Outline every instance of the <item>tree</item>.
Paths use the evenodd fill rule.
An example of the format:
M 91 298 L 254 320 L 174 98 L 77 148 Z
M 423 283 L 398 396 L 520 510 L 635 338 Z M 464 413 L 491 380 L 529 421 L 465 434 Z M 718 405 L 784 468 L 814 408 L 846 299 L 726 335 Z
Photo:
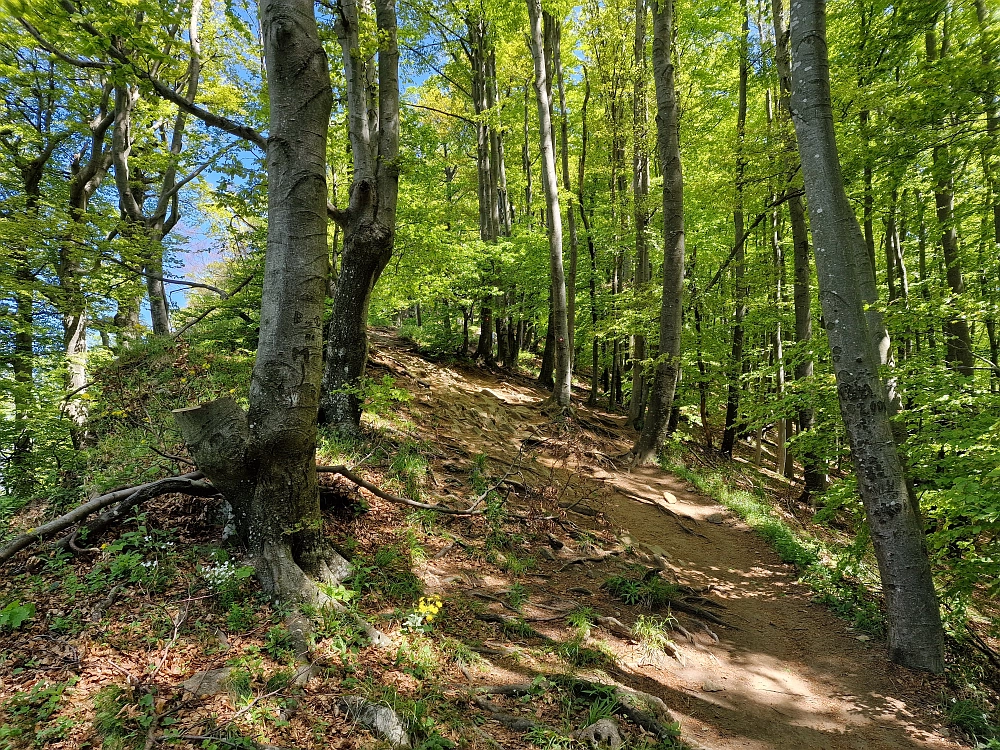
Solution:
M 397 32 L 394 0 L 376 0 L 375 18 L 379 43 L 376 63 L 362 43 L 365 15 L 355 0 L 340 0 L 336 30 L 343 54 L 347 85 L 348 125 L 353 163 L 353 177 L 347 208 L 330 207 L 330 217 L 343 228 L 344 238 L 340 270 L 335 287 L 332 315 L 326 328 L 321 421 L 345 433 L 356 433 L 361 422 L 359 388 L 366 369 L 368 352 L 367 335 L 368 313 L 372 290 L 391 257 L 394 247 L 399 175 L 399 108 Z
M 543 186 L 546 200 L 546 218 L 549 244 L 550 278 L 552 287 L 551 310 L 551 325 L 553 329 L 555 353 L 554 386 L 551 401 L 556 410 L 565 411 L 571 407 L 571 371 L 572 363 L 567 316 L 567 295 L 562 256 L 562 222 L 555 163 L 550 96 L 543 42 L 541 0 L 528 0 L 531 51 L 534 63 L 534 77 L 539 123 Z
M 664 183 L 662 202 L 664 245 L 663 280 L 659 322 L 659 349 L 646 419 L 638 440 L 632 450 L 636 464 L 654 463 L 666 439 L 668 423 L 680 370 L 684 252 L 683 180 L 679 136 L 679 117 L 672 49 L 674 29 L 674 0 L 658 0 L 652 7 L 654 37 L 652 58 L 657 108 L 657 144 Z
M 879 566 L 889 622 L 889 658 L 904 666 L 936 672 L 943 671 L 943 632 L 921 525 L 910 500 L 903 467 L 891 430 L 888 394 L 879 374 L 879 356 L 874 346 L 861 295 L 863 267 L 857 267 L 867 256 L 864 236 L 844 190 L 834 132 L 826 36 L 825 0 L 798 0 L 791 8 L 792 87 L 791 108 L 800 152 L 813 234 L 821 300 L 836 378 L 841 412 L 851 445 L 852 456 Z
M 232 503 L 240 539 L 246 544 L 263 587 L 281 599 L 321 601 L 320 584 L 342 580 L 348 564 L 325 543 L 322 532 L 315 459 L 322 367 L 322 320 L 328 264 L 326 154 L 332 96 L 327 59 L 319 38 L 312 0 L 274 0 L 262 6 L 261 19 L 268 86 L 270 121 L 267 155 L 268 189 L 268 231 L 259 343 L 253 370 L 247 415 L 229 398 L 176 412 L 177 421 L 200 468 Z M 369 199 L 361 194 L 370 188 L 356 184 L 351 203 Z M 345 50 L 345 63 L 351 64 L 350 48 Z M 370 148 L 367 142 L 358 142 L 354 148 Z

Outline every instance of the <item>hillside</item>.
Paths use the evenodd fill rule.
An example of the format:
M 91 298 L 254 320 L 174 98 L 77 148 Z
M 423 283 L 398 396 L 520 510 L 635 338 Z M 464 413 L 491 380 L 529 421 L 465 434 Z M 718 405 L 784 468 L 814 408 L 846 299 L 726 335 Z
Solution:
M 758 535 L 686 481 L 653 467 L 630 471 L 616 460 L 634 439 L 620 417 L 580 406 L 573 420 L 552 422 L 537 408 L 547 394 L 526 378 L 425 359 L 387 331 L 376 331 L 371 375 L 395 379 L 379 413 L 366 418 L 371 444 L 324 443 L 322 461 L 345 464 L 388 493 L 464 509 L 475 499 L 478 516 L 450 516 L 389 502 L 333 474 L 324 479 L 327 528 L 337 546 L 352 558 L 354 576 L 330 596 L 346 604 L 348 613 L 277 611 L 259 594 L 237 551 L 223 546 L 216 500 L 169 494 L 148 503 L 135 518 L 103 537 L 100 546 L 75 555 L 43 549 L 17 556 L 4 570 L 0 601 L 16 600 L 32 617 L 0 633 L 0 748 L 198 747 L 363 748 L 385 744 L 355 719 L 376 705 L 391 707 L 416 747 L 571 748 L 570 732 L 615 714 L 628 747 L 822 749 L 961 748 L 940 712 L 946 682 L 889 664 L 881 644 L 813 600 L 813 593 Z M 358 629 L 350 613 L 355 611 L 388 636 L 390 644 L 376 648 Z

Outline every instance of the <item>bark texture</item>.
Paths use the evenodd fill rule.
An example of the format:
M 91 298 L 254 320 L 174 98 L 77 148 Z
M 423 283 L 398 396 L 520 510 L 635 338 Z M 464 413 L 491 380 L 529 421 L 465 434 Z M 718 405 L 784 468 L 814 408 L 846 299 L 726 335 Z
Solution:
M 348 120 L 354 172 L 347 209 L 330 209 L 334 219 L 344 229 L 344 243 L 332 314 L 326 329 L 320 421 L 344 433 L 354 433 L 360 428 L 361 398 L 359 390 L 368 360 L 367 318 L 372 289 L 391 257 L 394 246 L 399 173 L 398 157 L 399 111 L 397 26 L 394 0 L 377 0 L 374 8 L 380 43 L 376 61 L 362 56 L 359 5 L 353 0 L 341 0 L 336 28 L 343 54 L 347 86 Z
M 674 29 L 674 0 L 661 0 L 652 6 L 654 39 L 652 60 L 657 102 L 657 143 L 664 181 L 662 202 L 664 241 L 663 283 L 659 321 L 660 349 L 649 398 L 648 412 L 639 438 L 633 449 L 636 463 L 654 463 L 667 437 L 669 420 L 680 370 L 680 354 L 684 258 L 683 182 L 679 137 L 679 113 L 675 84 L 675 74 L 671 52 Z
M 551 88 L 548 80 L 543 45 L 541 0 L 528 0 L 531 48 L 535 75 L 534 80 L 539 121 L 542 182 L 546 200 L 546 213 L 550 260 L 550 275 L 552 292 L 550 325 L 554 342 L 554 379 L 552 405 L 560 411 L 571 407 L 571 357 L 567 315 L 567 296 L 562 253 L 562 219 L 559 200 L 555 161 L 551 109 Z
M 269 0 L 260 6 L 270 105 L 270 134 L 268 140 L 268 237 L 262 298 L 260 339 L 250 387 L 248 415 L 228 398 L 176 413 L 177 421 L 200 467 L 233 505 L 239 538 L 246 545 L 264 589 L 284 600 L 322 601 L 318 584 L 339 581 L 347 574 L 348 564 L 324 543 L 316 473 L 315 454 L 321 374 L 322 320 L 328 264 L 326 162 L 327 130 L 332 98 L 326 57 L 319 39 L 312 0 Z
M 792 113 L 801 155 L 813 234 L 821 298 L 837 383 L 841 410 L 852 451 L 852 456 L 879 566 L 888 614 L 890 659 L 904 666 L 936 672 L 943 671 L 943 632 L 921 526 L 909 498 L 903 466 L 893 436 L 889 418 L 889 395 L 879 375 L 879 356 L 864 312 L 861 261 L 867 262 L 865 239 L 844 191 L 834 132 L 826 41 L 826 13 L 824 0 L 796 0 L 791 10 L 791 43 L 793 59 Z

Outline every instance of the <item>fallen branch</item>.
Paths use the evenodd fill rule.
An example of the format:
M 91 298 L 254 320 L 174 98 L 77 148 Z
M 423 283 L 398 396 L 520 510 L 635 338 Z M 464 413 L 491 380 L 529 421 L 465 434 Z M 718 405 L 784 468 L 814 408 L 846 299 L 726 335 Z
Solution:
M 0 566 L 5 563 L 22 550 L 67 529 L 91 515 L 111 505 L 139 496 L 138 502 L 163 494 L 191 489 L 197 486 L 204 488 L 211 486 L 197 482 L 205 476 L 200 472 L 192 472 L 179 476 L 166 478 L 142 485 L 119 490 L 96 497 L 54 520 L 32 529 L 13 540 L 0 551 Z
M 429 510 L 450 515 L 465 516 L 475 516 L 482 515 L 483 511 L 475 509 L 481 500 L 477 500 L 469 509 L 454 509 L 447 506 L 423 503 L 406 498 L 395 496 L 386 492 L 377 486 L 356 475 L 345 466 L 341 465 L 318 466 L 317 471 L 324 473 L 333 473 L 342 476 L 357 485 L 367 490 L 376 496 L 384 500 L 425 510 Z
M 204 497 L 218 494 L 218 490 L 206 480 L 183 480 L 179 478 L 168 478 L 147 489 L 139 488 L 112 508 L 101 513 L 97 518 L 56 541 L 53 546 L 58 549 L 69 549 L 76 552 L 92 552 L 96 549 L 92 547 L 84 550 L 79 549 L 75 543 L 79 534 L 86 530 L 88 541 L 93 541 L 97 536 L 126 518 L 131 510 L 140 504 L 155 497 L 173 492 L 177 492 Z

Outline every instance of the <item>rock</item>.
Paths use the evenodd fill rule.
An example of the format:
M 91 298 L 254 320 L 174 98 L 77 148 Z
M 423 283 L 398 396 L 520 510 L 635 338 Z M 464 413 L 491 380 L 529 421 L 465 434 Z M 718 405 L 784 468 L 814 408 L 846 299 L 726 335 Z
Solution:
M 720 692 L 725 690 L 725 688 L 711 681 L 706 681 L 702 686 L 702 690 L 705 692 Z
M 184 689 L 196 696 L 217 695 L 228 691 L 228 684 L 232 669 L 224 667 L 197 673 L 181 684 Z
M 670 504 L 675 504 L 678 502 L 676 497 L 674 494 L 667 491 L 663 491 L 662 494 L 665 501 Z
M 565 545 L 565 543 L 552 534 L 550 532 L 547 536 L 550 545 L 553 549 L 557 550 L 562 549 Z
M 705 520 L 710 523 L 715 524 L 722 524 L 725 519 L 724 514 L 716 512 L 711 514 L 707 516 Z
M 863 642 L 866 642 L 871 640 L 870 636 L 864 635 L 857 635 L 859 636 L 855 636 L 856 640 Z
M 572 738 L 587 743 L 592 749 L 604 746 L 617 750 L 622 747 L 623 741 L 617 724 L 613 719 L 605 718 L 589 726 L 570 734 Z
M 552 561 L 556 560 L 556 556 L 550 548 L 546 547 L 541 547 L 538 552 L 539 556 L 547 560 Z
M 386 741 L 394 748 L 412 748 L 412 743 L 400 717 L 390 707 L 371 702 L 364 698 L 356 696 L 344 696 L 342 702 L 349 717 L 368 728 L 375 734 Z
M 593 591 L 584 587 L 580 586 L 575 586 L 568 589 L 568 593 L 573 593 L 589 597 L 594 595 Z

